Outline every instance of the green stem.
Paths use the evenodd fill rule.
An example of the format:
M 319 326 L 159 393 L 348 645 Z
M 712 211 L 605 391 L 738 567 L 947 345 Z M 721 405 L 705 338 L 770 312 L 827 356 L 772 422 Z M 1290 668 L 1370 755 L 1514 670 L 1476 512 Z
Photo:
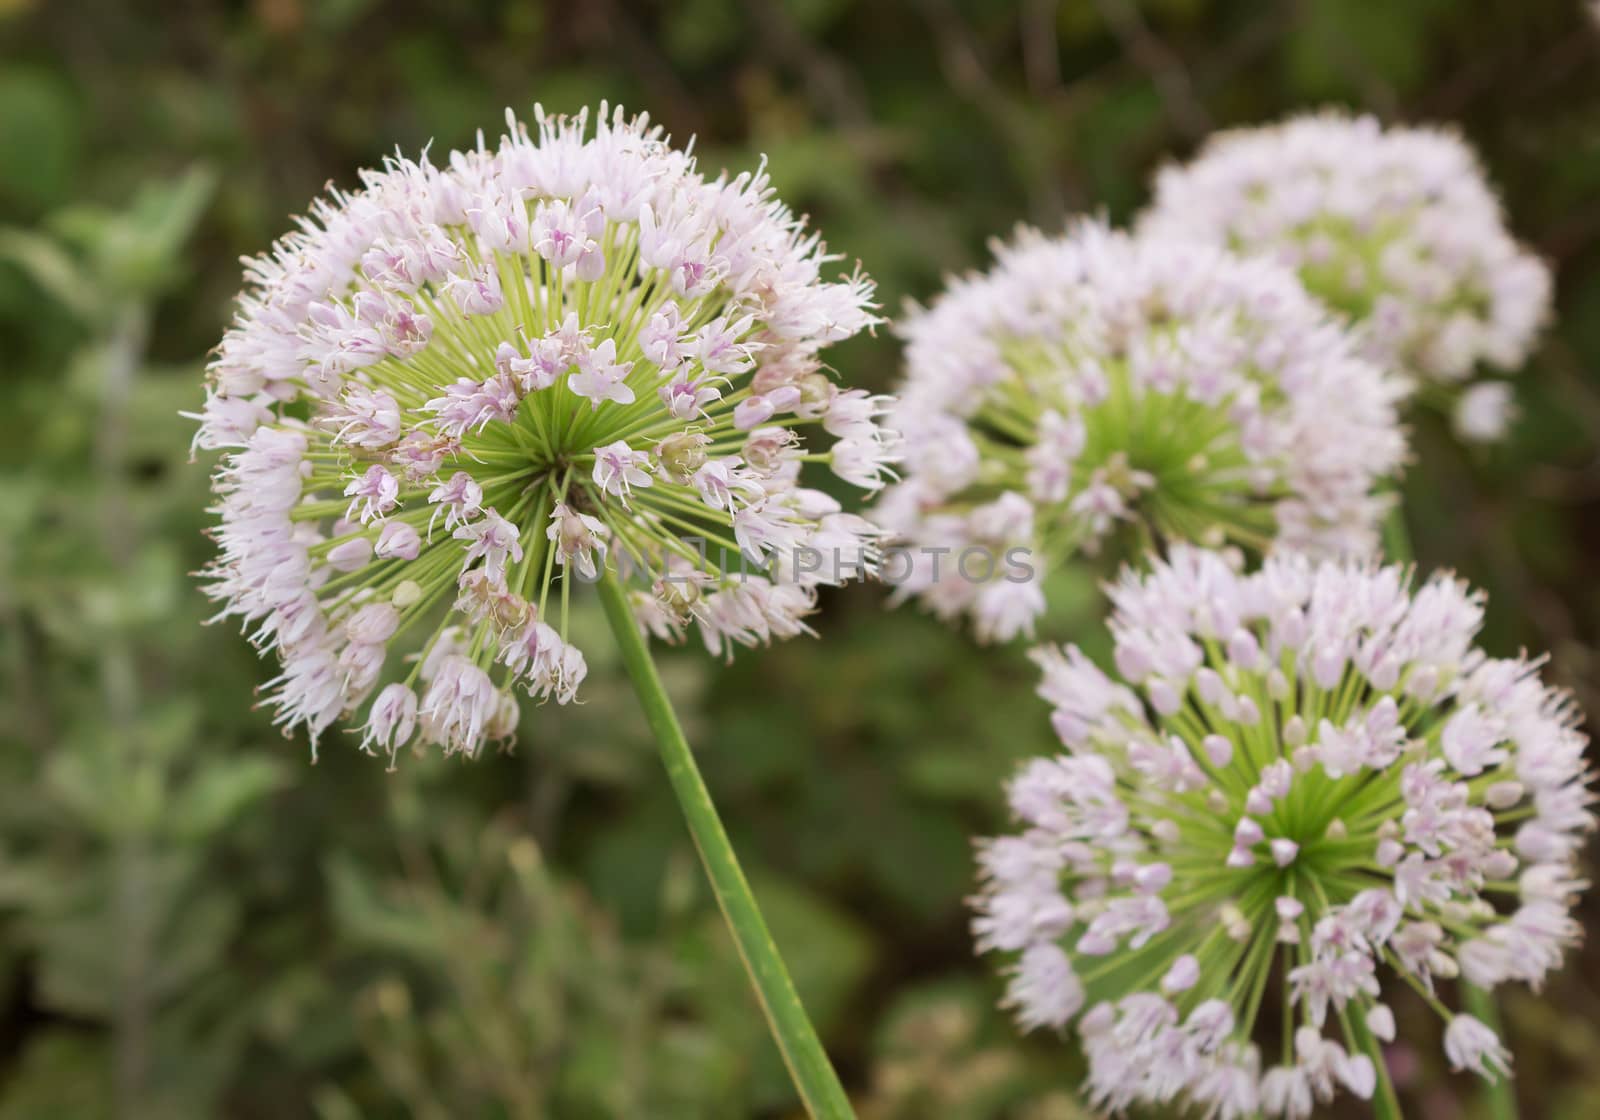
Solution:
M 1344 1025 L 1356 1045 L 1372 1059 L 1377 1077 L 1377 1083 L 1372 1103 L 1376 1120 L 1403 1120 L 1403 1113 L 1388 1068 L 1383 1047 L 1367 1027 L 1360 1016 L 1341 1010 L 1340 1015 Z
M 804 1009 L 723 828 L 617 575 L 607 568 L 597 586 L 600 597 L 648 723 L 657 740 L 671 782 L 720 907 L 792 1079 L 809 1114 L 819 1120 L 853 1118 L 854 1112 Z
M 1496 1002 L 1492 994 L 1484 989 L 1463 980 L 1460 986 L 1466 1011 L 1496 1032 L 1504 1044 L 1506 1038 Z M 1509 1076 L 1499 1076 L 1487 1084 L 1485 1091 L 1488 1103 L 1488 1114 L 1495 1120 L 1517 1120 L 1518 1110 L 1515 1093 Z
M 1389 562 L 1405 565 L 1413 563 L 1415 559 L 1400 493 L 1397 488 L 1394 492 L 1395 502 L 1385 519 L 1382 529 L 1383 550 Z

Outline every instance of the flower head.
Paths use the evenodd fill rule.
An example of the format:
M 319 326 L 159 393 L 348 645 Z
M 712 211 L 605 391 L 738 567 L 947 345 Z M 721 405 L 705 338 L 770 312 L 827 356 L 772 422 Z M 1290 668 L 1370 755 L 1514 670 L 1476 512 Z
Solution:
M 1380 1057 L 1363 1040 L 1395 1037 L 1389 993 L 1412 987 L 1450 1020 L 1443 1041 L 1451 1064 L 1490 1074 L 1510 1061 L 1490 1029 L 1445 1007 L 1437 982 L 1461 976 L 1483 988 L 1514 980 L 1538 987 L 1575 939 L 1573 858 L 1594 822 L 1581 734 L 1567 700 L 1540 683 L 1535 662 L 1489 658 L 1473 646 L 1483 601 L 1445 575 L 1413 590 L 1402 568 L 1277 555 L 1253 575 L 1239 575 L 1219 554 L 1180 548 L 1146 575 L 1127 572 L 1112 591 L 1116 674 L 1106 674 L 1072 646 L 1035 653 L 1064 754 L 1027 763 L 1007 790 L 1019 832 L 982 842 L 974 929 L 979 948 L 1014 957 L 1007 999 L 1023 1028 L 1078 1026 L 1095 1103 L 1113 1110 L 1180 1097 L 1209 1116 L 1305 1116 L 1338 1088 L 1370 1097 Z M 1262 1007 L 1288 1006 L 1280 1059 L 1264 1059 L 1253 1030 Z
M 900 586 L 945 616 L 971 615 L 982 635 L 1004 639 L 1029 631 L 1044 601 L 1028 579 L 969 580 L 938 576 L 930 557 L 979 549 L 996 556 L 1023 548 L 1035 575 L 1075 554 L 1144 540 L 1231 542 L 1264 551 L 1282 545 L 1331 555 L 1368 551 L 1387 502 L 1376 493 L 1379 480 L 1397 469 L 1406 448 L 1394 413 L 1400 385 L 1354 354 L 1346 335 L 1304 292 L 1291 274 L 1265 261 L 1244 261 L 1215 248 L 1129 237 L 1088 222 L 1055 239 L 1027 231 L 996 249 L 998 261 L 988 273 L 954 282 L 938 301 L 902 324 L 908 347 L 905 383 L 891 422 L 905 436 L 905 478 L 879 501 L 879 520 L 902 536 L 912 568 Z
M 442 166 L 396 158 L 350 193 L 335 191 L 268 255 L 247 264 L 247 289 L 211 369 L 197 445 L 225 450 L 215 478 L 220 524 L 208 592 L 284 663 L 268 697 L 286 731 L 304 725 L 314 740 L 336 720 L 357 713 L 393 667 L 399 670 L 364 716 L 365 744 L 394 752 L 414 738 L 470 754 L 515 730 L 514 687 L 565 703 L 574 698 L 586 661 L 567 640 L 568 578 L 595 579 L 607 563 L 633 578 L 641 622 L 671 638 L 695 624 L 714 650 L 802 632 L 818 583 L 842 577 L 839 565 L 774 561 L 766 552 L 820 542 L 870 561 L 877 532 L 799 481 L 803 461 L 828 462 L 839 477 L 872 487 L 893 449 L 876 421 L 882 402 L 836 385 L 821 369 L 821 348 L 873 324 L 871 283 L 859 274 L 824 280 L 831 255 L 774 196 L 764 171 L 709 180 L 646 119 L 601 109 L 597 118 L 538 118 L 533 134 L 513 118 L 499 146 L 452 153 Z M 818 421 L 824 445 L 806 449 L 793 423 Z M 347 624 L 380 604 L 389 626 Z M 734 537 L 760 551 L 749 575 Z M 405 650 L 422 650 L 405 673 Z
M 1501 209 L 1471 149 L 1453 132 L 1430 128 L 1384 128 L 1374 119 L 1330 112 L 1293 118 L 1277 125 L 1225 132 L 1210 140 L 1191 164 L 1163 169 L 1155 183 L 1155 200 L 1141 227 L 1154 236 L 1191 237 L 1278 260 L 1297 271 L 1311 293 L 1358 323 L 1367 355 L 1418 380 L 1424 396 L 1448 398 L 1447 387 L 1468 380 L 1480 363 L 1510 369 L 1525 360 L 1549 311 L 1551 282 L 1547 268 L 1508 234 Z

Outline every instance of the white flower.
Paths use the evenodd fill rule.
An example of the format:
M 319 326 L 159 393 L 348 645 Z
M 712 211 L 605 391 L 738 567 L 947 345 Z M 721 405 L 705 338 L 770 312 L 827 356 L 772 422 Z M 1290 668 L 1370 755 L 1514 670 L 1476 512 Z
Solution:
M 497 714 L 499 699 L 498 690 L 487 673 L 462 654 L 450 654 L 444 658 L 422 699 L 419 709 L 420 723 L 428 738 L 444 747 L 447 754 L 458 752 L 474 755 L 485 739 L 484 733 L 489 722 Z
M 587 579 L 595 579 L 604 563 L 610 535 L 604 523 L 590 515 L 576 512 L 563 503 L 553 508 L 545 537 L 556 546 L 556 562 L 564 566 L 571 564 Z
M 1472 150 L 1453 130 L 1382 126 L 1373 118 L 1326 112 L 1292 118 L 1279 124 L 1223 132 L 1210 139 L 1190 164 L 1164 168 L 1155 180 L 1155 200 L 1139 227 L 1152 236 L 1197 239 L 1269 258 L 1295 268 L 1313 294 L 1358 325 L 1367 355 L 1389 368 L 1399 368 L 1423 384 L 1422 400 L 1450 399 L 1447 387 L 1465 382 L 1481 363 L 1508 369 L 1524 362 L 1549 314 L 1551 282 L 1546 266 L 1509 235 L 1500 206 Z M 1508 390 L 1500 386 L 1464 394 L 1456 414 L 1458 430 L 1471 441 L 1499 439 L 1510 419 Z
M 1200 970 L 1197 958 L 1192 954 L 1187 953 L 1178 957 L 1161 980 L 1161 989 L 1169 995 L 1188 990 L 1193 987 L 1200 977 Z
M 766 492 L 761 480 L 749 471 L 742 469 L 738 456 L 705 461 L 691 474 L 691 481 L 703 503 L 713 508 L 736 512 L 740 505 L 759 500 Z
M 604 402 L 613 402 L 620 405 L 630 404 L 635 400 L 634 390 L 626 383 L 633 363 L 617 364 L 615 340 L 608 338 L 597 347 L 578 355 L 579 372 L 569 377 L 568 386 L 573 393 L 589 400 L 591 408 L 597 409 Z
M 353 498 L 345 514 L 347 519 L 357 518 L 364 523 L 381 518 L 396 507 L 400 491 L 399 481 L 382 465 L 373 465 L 360 477 L 350 482 L 343 491 L 344 496 Z
M 386 521 L 374 546 L 374 555 L 381 559 L 414 560 L 420 553 L 422 545 L 420 534 L 416 528 L 402 521 Z
M 1032 582 L 1074 555 L 1109 549 L 1124 557 L 1146 541 L 1236 544 L 1260 552 L 1286 547 L 1331 556 L 1371 552 L 1387 504 L 1379 484 L 1398 470 L 1406 450 L 1395 408 L 1404 386 L 1356 354 L 1355 344 L 1285 268 L 1202 245 L 1128 236 L 1082 222 L 1057 238 L 1026 230 L 996 250 L 996 264 L 985 274 L 953 280 L 935 303 L 899 324 L 907 344 L 902 398 L 887 421 L 902 437 L 904 481 L 889 488 L 878 503 L 878 520 L 916 557 L 932 549 L 976 549 L 1028 558 Z M 978 617 L 980 580 L 965 580 L 948 568 L 943 578 L 919 569 L 898 588 L 943 615 Z M 979 512 L 999 496 L 1031 510 L 1031 530 L 999 537 L 978 523 Z M 1008 608 L 1043 613 L 1042 594 L 1027 605 L 1011 594 Z M 986 629 L 996 636 L 1030 631 L 1009 621 Z M 835 471 L 848 443 L 835 447 Z
M 496 374 L 480 382 L 464 378 L 444 387 L 443 395 L 429 400 L 424 406 L 425 410 L 434 414 L 434 424 L 437 431 L 446 436 L 460 438 L 469 432 L 480 433 L 490 423 L 510 424 L 515 418 L 522 399 L 521 386 L 516 378 L 506 374 Z
M 604 273 L 604 260 L 596 239 L 604 233 L 606 217 L 590 192 L 573 205 L 564 199 L 541 202 L 531 225 L 529 233 L 534 252 L 560 270 L 575 265 L 574 275 L 578 280 L 595 281 Z
M 246 288 L 211 368 L 195 446 L 226 451 L 214 477 L 220 523 L 207 591 L 284 665 L 267 694 L 286 733 L 305 726 L 313 742 L 341 716 L 362 728 L 367 749 L 433 744 L 470 755 L 516 729 L 515 688 L 561 703 L 573 701 L 587 662 L 566 637 L 569 594 L 550 595 L 556 580 L 596 578 L 609 562 L 628 580 L 640 615 L 673 640 L 695 623 L 715 651 L 801 634 L 822 575 L 776 556 L 765 579 L 743 583 L 737 556 L 727 569 L 695 544 L 749 538 L 765 551 L 827 547 L 868 573 L 875 567 L 878 529 L 805 499 L 800 474 L 829 462 L 864 489 L 880 486 L 893 445 L 877 426 L 883 400 L 836 387 L 823 367 L 822 349 L 873 324 L 872 283 L 858 273 L 824 279 L 833 255 L 775 196 L 764 171 L 708 179 L 647 120 L 604 109 L 596 117 L 512 119 L 500 144 L 452 154 L 441 164 L 396 158 L 323 199 L 267 254 L 246 264 Z M 394 629 L 380 640 L 368 624 L 373 605 L 395 612 Z M 692 598 L 659 579 L 691 563 Z M 426 653 L 408 677 L 412 641 Z M 361 639 L 346 624 L 360 610 Z
M 372 449 L 379 449 L 395 443 L 402 434 L 401 411 L 393 396 L 386 392 L 376 391 L 355 383 L 346 393 L 337 409 L 330 412 L 327 423 L 335 426 L 339 438 L 353 446 Z M 257 417 L 258 424 L 271 419 L 270 410 Z
M 469 566 L 481 558 L 484 562 L 484 570 L 492 584 L 499 585 L 504 584 L 507 564 L 521 561 L 524 555 L 519 527 L 490 509 L 480 521 L 460 526 L 454 531 L 453 538 L 469 542 L 463 557 L 463 566 Z
M 1385 1042 L 1392 1042 L 1395 1037 L 1395 1021 L 1392 1011 L 1387 1005 L 1379 1003 L 1373 1005 L 1366 1015 L 1364 1020 L 1367 1027 L 1378 1040 Z
M 434 513 L 430 518 L 429 525 L 430 533 L 434 518 L 440 510 L 445 512 L 444 526 L 447 531 L 476 517 L 483 511 L 484 487 L 467 471 L 456 471 L 446 480 L 433 489 L 428 496 L 429 503 L 435 507 Z
M 1483 601 L 1447 576 L 1413 589 L 1403 568 L 1280 554 L 1244 575 L 1218 554 L 1179 546 L 1144 574 L 1127 571 L 1112 589 L 1115 677 L 1072 647 L 1036 651 L 1053 725 L 1067 753 L 1026 763 L 1006 790 L 1017 833 L 981 841 L 973 930 L 979 951 L 1012 955 L 1006 1001 L 1023 1029 L 1065 1026 L 1078 1008 L 1091 1104 L 1113 1111 L 1182 1100 L 1204 1113 L 1225 1095 L 1243 1111 L 1302 1118 L 1341 1089 L 1366 1099 L 1376 1091 L 1381 1054 L 1346 1051 L 1343 1025 L 1358 1018 L 1379 1041 L 1396 1037 L 1386 990 L 1461 976 L 1485 988 L 1510 980 L 1538 985 L 1582 934 L 1571 910 L 1584 884 L 1571 870 L 1583 838 L 1594 825 L 1582 737 L 1567 700 L 1540 684 L 1533 663 L 1490 659 L 1474 647 Z M 1468 1015 L 1454 1015 L 1444 1037 L 1450 1063 L 1490 1077 L 1510 1062 L 1493 1033 Z M 1262 1070 L 1256 1040 L 1243 1028 L 1261 1001 L 1290 1008 L 1294 1060 Z
M 327 566 L 337 572 L 346 573 L 354 572 L 366 566 L 373 554 L 373 543 L 364 536 L 357 536 L 343 541 L 327 551 L 325 558 Z
M 400 613 L 391 603 L 378 601 L 369 603 L 354 612 L 344 623 L 345 635 L 352 644 L 380 645 L 388 641 L 397 629 L 400 621 Z
M 410 688 L 400 683 L 394 683 L 385 687 L 372 704 L 361 745 L 363 749 L 380 748 L 392 756 L 412 739 L 416 725 L 419 699 Z
M 442 291 L 451 297 L 463 316 L 467 318 L 496 315 L 504 306 L 504 297 L 497 272 L 486 266 L 476 267 L 464 264 L 461 271 L 452 273 L 445 278 Z
M 706 413 L 709 406 L 721 397 L 721 391 L 714 386 L 688 377 L 679 377 L 657 388 L 658 395 L 670 414 L 677 420 L 687 421 Z
M 899 456 L 893 441 L 880 433 L 870 436 L 852 436 L 839 440 L 833 447 L 830 463 L 833 473 L 841 479 L 865 490 L 876 491 L 883 488 L 887 479 L 894 476 L 889 467 L 898 460 Z
M 1023 952 L 1007 988 L 1007 1005 L 1016 1007 L 1019 1024 L 1025 1031 L 1040 1027 L 1061 1028 L 1069 1022 L 1082 1006 L 1083 990 L 1065 953 L 1053 943 L 1041 942 L 1030 946 Z
M 1503 439 L 1516 418 L 1517 410 L 1510 384 L 1498 381 L 1481 381 L 1464 390 L 1456 403 L 1453 419 L 1454 429 L 1463 440 L 1474 443 L 1493 443 Z
M 646 359 L 653 363 L 664 373 L 677 369 L 684 359 L 684 340 L 681 333 L 682 320 L 681 311 L 676 303 L 668 303 L 654 313 L 639 336 L 641 349 Z
M 1451 1021 L 1445 1032 L 1444 1049 L 1452 1068 L 1456 1070 L 1468 1069 L 1490 1080 L 1509 1073 L 1511 1059 L 1495 1031 L 1471 1015 L 1457 1014 Z
M 649 453 L 630 449 L 626 441 L 618 440 L 606 446 L 594 449 L 595 464 L 592 475 L 594 481 L 605 493 L 626 501 L 632 487 L 648 487 L 652 485 L 651 476 L 645 468 L 650 460 Z

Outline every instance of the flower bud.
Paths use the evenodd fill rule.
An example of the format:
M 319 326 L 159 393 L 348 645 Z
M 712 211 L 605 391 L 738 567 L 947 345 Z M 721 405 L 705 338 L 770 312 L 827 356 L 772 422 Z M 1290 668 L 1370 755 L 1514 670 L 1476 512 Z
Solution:
M 699 432 L 683 431 L 668 437 L 660 442 L 656 449 L 657 459 L 662 469 L 672 481 L 685 485 L 689 484 L 694 475 L 707 461 L 706 447 L 711 443 L 708 437 Z

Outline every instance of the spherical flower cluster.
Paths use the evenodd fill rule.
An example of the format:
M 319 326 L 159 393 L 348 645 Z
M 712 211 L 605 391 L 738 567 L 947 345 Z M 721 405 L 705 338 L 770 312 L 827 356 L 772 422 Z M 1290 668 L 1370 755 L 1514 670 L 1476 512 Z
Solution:
M 898 584 L 944 617 L 971 616 L 981 639 L 1005 640 L 1030 630 L 1045 606 L 1038 584 L 1047 567 L 1115 539 L 1122 555 L 1153 540 L 1240 544 L 1264 552 L 1281 545 L 1329 555 L 1370 551 L 1388 501 L 1377 493 L 1381 480 L 1398 469 L 1406 449 L 1395 411 L 1400 384 L 1354 354 L 1348 336 L 1301 288 L 1291 273 L 1265 261 L 1239 259 L 1212 247 L 1135 238 L 1086 222 L 1057 238 L 1024 230 L 1013 244 L 996 246 L 997 264 L 987 273 L 955 281 L 935 304 L 903 322 L 908 364 L 901 397 L 889 422 L 905 436 L 904 480 L 884 492 L 878 519 L 900 537 L 912 570 Z M 971 549 L 998 555 L 1025 549 L 1033 578 L 962 578 L 958 560 Z
M 673 639 L 694 623 L 716 651 L 801 633 L 818 584 L 870 566 L 877 530 L 798 478 L 804 461 L 823 462 L 856 487 L 879 488 L 892 447 L 877 423 L 882 399 L 837 386 L 821 369 L 819 350 L 872 324 L 871 284 L 860 275 L 821 279 L 831 256 L 775 198 L 763 172 L 708 180 L 645 119 L 602 110 L 590 132 L 588 118 L 539 118 L 534 136 L 514 120 L 498 147 L 452 153 L 444 167 L 395 158 L 352 193 L 335 192 L 266 256 L 248 263 L 249 286 L 213 364 L 197 445 L 227 450 L 215 477 L 221 521 L 208 591 L 283 662 L 269 697 L 286 732 L 301 725 L 315 738 L 371 698 L 362 746 L 393 752 L 415 739 L 469 754 L 512 733 L 518 716 L 512 689 L 570 702 L 585 673 L 585 657 L 567 638 L 569 587 L 609 566 L 631 576 L 640 623 Z M 421 631 L 408 672 L 391 674 L 403 638 Z M 830 449 L 807 451 L 800 435 L 810 425 L 835 438 Z M 823 549 L 839 563 L 795 565 L 792 552 Z
M 1450 403 L 1448 387 L 1465 381 L 1481 363 L 1510 369 L 1525 360 L 1549 311 L 1551 283 L 1547 268 L 1508 234 L 1500 207 L 1471 149 L 1453 132 L 1429 128 L 1383 128 L 1374 118 L 1322 113 L 1269 126 L 1225 132 L 1210 140 L 1191 164 L 1162 170 L 1143 227 L 1151 236 L 1190 237 L 1273 258 L 1297 270 L 1310 291 L 1359 325 L 1367 355 L 1416 379 L 1425 396 Z M 1506 411 L 1498 424 L 1457 422 L 1465 439 L 1493 438 L 1510 416 Z M 1489 398 L 1480 397 L 1473 406 L 1480 418 Z
M 974 928 L 979 948 L 1012 956 L 1007 999 L 1023 1028 L 1075 1026 L 1089 1061 L 1088 1090 L 1095 1104 L 1118 1111 L 1136 1103 L 1182 1101 L 1209 1116 L 1306 1116 L 1339 1087 L 1368 1098 L 1382 1076 L 1377 1041 L 1395 1037 L 1390 992 L 1409 988 L 1444 1016 L 1447 1060 L 1488 1077 L 1508 1071 L 1509 1057 L 1490 1028 L 1447 1007 L 1445 982 L 1540 984 L 1576 938 L 1574 857 L 1593 823 L 1582 736 L 1566 699 L 1540 683 L 1535 662 L 1489 658 L 1473 646 L 1483 602 L 1458 581 L 1440 575 L 1413 592 L 1403 569 L 1278 555 L 1255 574 L 1239 575 L 1218 554 L 1180 549 L 1146 575 L 1127 572 L 1113 589 L 1116 678 L 1070 647 L 1036 653 L 1063 754 L 1027 763 L 1008 788 L 1020 832 L 983 842 Z M 1256 1027 L 1281 1013 L 1281 1051 L 1264 1057 Z

